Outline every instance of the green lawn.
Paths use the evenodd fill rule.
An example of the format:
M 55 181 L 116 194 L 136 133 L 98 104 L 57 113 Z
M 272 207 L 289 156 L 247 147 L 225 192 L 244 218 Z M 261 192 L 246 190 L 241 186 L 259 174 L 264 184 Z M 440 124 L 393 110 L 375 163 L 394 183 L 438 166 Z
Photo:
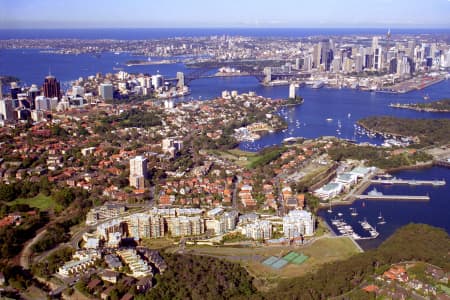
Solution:
M 243 151 L 239 149 L 232 149 L 230 150 L 221 151 L 219 150 L 209 150 L 208 152 L 212 154 L 216 155 L 222 158 L 222 159 L 226 159 L 235 163 L 239 166 L 248 168 L 252 162 L 253 162 L 260 158 L 261 156 L 256 153 L 251 152 Z M 238 158 L 243 157 L 247 159 L 245 160 L 241 160 Z
M 243 248 L 231 247 L 190 246 L 185 249 L 192 254 L 209 255 L 241 263 L 251 274 L 263 283 L 257 287 L 263 291 L 268 287 L 272 287 L 276 285 L 280 279 L 296 277 L 306 274 L 308 272 L 317 270 L 323 264 L 347 258 L 360 252 L 352 241 L 346 237 L 334 238 L 328 237 L 324 237 L 309 245 L 297 247 L 291 246 L 250 247 Z M 290 264 L 280 270 L 276 270 L 262 264 L 263 259 L 257 260 L 255 256 L 259 256 L 265 259 L 271 256 L 282 257 L 293 251 L 297 253 L 302 253 L 309 258 L 300 265 Z
M 62 209 L 60 205 L 56 203 L 52 197 L 40 194 L 32 198 L 19 198 L 11 202 L 9 202 L 9 205 L 20 204 L 27 204 L 31 207 L 37 208 L 43 211 L 51 209 L 54 209 L 58 211 Z

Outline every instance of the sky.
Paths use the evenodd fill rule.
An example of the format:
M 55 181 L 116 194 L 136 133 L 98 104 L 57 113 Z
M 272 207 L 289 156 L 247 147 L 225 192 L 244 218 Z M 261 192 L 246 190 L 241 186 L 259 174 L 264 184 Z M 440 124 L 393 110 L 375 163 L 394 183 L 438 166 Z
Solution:
M 0 28 L 8 29 L 37 28 L 159 28 L 182 27 L 282 27 L 317 28 L 344 27 L 357 28 L 361 27 L 374 28 L 450 28 L 450 0 L 285 0 L 119 0 L 0 0 Z

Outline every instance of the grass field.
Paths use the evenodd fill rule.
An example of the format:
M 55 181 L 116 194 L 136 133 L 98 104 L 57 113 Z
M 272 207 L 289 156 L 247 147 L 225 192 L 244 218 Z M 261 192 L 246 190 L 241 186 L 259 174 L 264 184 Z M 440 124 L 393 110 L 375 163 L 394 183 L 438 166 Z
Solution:
M 146 239 L 144 238 L 142 241 L 142 245 L 143 245 L 146 247 L 153 249 L 161 249 L 169 247 L 174 246 L 174 240 L 173 240 L 169 238 L 148 239 Z
M 32 198 L 19 198 L 11 202 L 9 202 L 9 205 L 20 204 L 27 204 L 31 207 L 37 208 L 43 211 L 51 209 L 55 209 L 57 211 L 61 210 L 63 208 L 58 204 L 56 203 L 52 197 L 40 194 Z
M 210 150 L 209 152 L 220 157 L 220 158 L 228 160 L 233 162 L 239 166 L 248 168 L 250 164 L 259 159 L 260 157 L 261 156 L 256 153 L 243 151 L 238 149 L 233 149 L 229 150 L 222 151 L 216 150 Z M 239 159 L 242 158 L 246 158 L 242 160 Z
M 298 247 L 291 246 L 251 247 L 246 248 L 228 247 L 193 246 L 185 249 L 192 253 L 204 255 L 209 255 L 241 263 L 249 272 L 253 276 L 261 282 L 257 286 L 259 289 L 264 290 L 275 286 L 280 279 L 295 277 L 303 275 L 311 271 L 316 271 L 322 264 L 330 262 L 345 259 L 355 254 L 359 253 L 359 251 L 350 239 L 346 237 L 333 238 L 331 237 L 325 237 L 315 241 L 312 244 Z M 263 265 L 262 261 L 270 256 L 281 257 L 286 255 L 292 251 L 303 254 L 309 257 L 306 261 L 299 265 L 294 264 L 290 264 L 279 270 Z

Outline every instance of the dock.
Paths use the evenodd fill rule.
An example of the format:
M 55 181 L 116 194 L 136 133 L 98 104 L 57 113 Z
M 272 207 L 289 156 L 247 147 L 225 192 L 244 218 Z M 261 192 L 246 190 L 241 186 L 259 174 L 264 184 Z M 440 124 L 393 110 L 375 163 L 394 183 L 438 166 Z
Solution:
M 423 196 L 411 195 L 359 195 L 358 194 L 357 199 L 364 200 L 404 200 L 425 201 L 429 201 L 430 197 L 427 195 Z
M 394 184 L 415 185 L 426 185 L 439 186 L 443 186 L 447 183 L 446 182 L 445 180 L 414 180 L 394 179 L 372 179 L 371 182 L 373 184 Z

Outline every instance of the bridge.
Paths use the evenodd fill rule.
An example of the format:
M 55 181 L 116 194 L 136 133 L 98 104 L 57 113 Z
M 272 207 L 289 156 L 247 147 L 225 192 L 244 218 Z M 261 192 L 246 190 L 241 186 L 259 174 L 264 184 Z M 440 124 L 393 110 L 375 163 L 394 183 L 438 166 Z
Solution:
M 239 74 L 234 73 L 229 75 L 223 74 L 219 75 L 211 74 L 211 72 L 218 69 L 212 68 L 199 68 L 187 74 L 183 74 L 181 78 L 177 76 L 176 78 L 169 78 L 165 79 L 165 81 L 179 84 L 180 79 L 183 80 L 185 85 L 188 85 L 191 81 L 199 79 L 211 78 L 232 77 L 254 77 L 260 82 L 269 82 L 273 80 L 287 80 L 292 79 L 299 80 L 303 80 L 310 77 L 312 73 L 306 72 L 273 72 L 265 70 L 264 72 L 251 70 L 243 72 Z
M 425 185 L 442 186 L 446 184 L 446 180 L 414 180 L 394 179 L 386 179 L 388 180 L 380 179 L 372 179 L 371 182 L 373 184 L 395 184 L 416 185 Z

